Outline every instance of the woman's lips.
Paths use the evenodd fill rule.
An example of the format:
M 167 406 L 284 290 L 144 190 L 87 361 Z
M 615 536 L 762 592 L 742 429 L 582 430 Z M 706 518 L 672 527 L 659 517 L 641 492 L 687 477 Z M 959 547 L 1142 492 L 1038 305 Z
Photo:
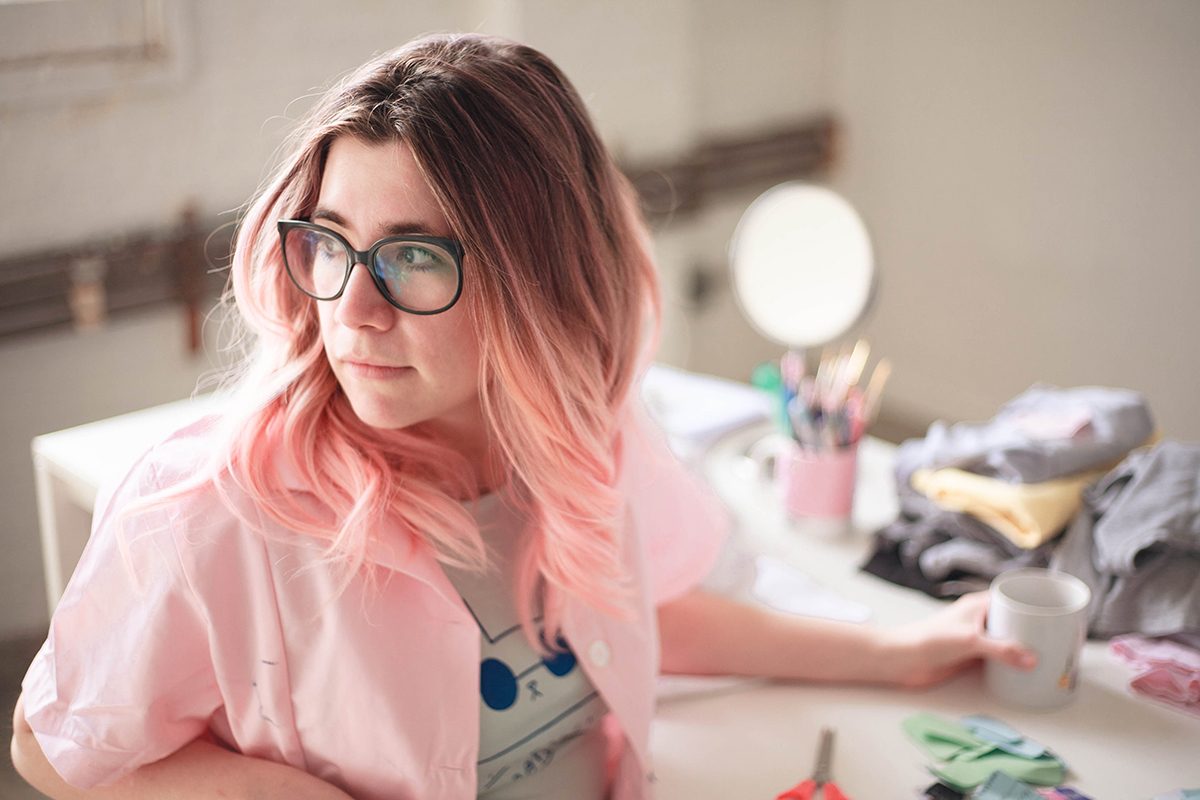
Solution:
M 344 365 L 357 377 L 373 379 L 387 379 L 396 378 L 412 371 L 412 367 L 402 367 L 382 365 L 349 360 L 343 360 Z

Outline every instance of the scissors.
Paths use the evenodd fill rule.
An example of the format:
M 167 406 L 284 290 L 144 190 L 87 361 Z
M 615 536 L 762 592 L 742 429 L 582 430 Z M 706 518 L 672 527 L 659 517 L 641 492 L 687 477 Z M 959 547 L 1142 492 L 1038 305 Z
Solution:
M 848 800 L 838 786 L 830 780 L 835 730 L 828 728 L 821 728 L 817 756 L 812 776 L 777 796 L 775 800 L 814 800 L 819 797 L 828 800 Z

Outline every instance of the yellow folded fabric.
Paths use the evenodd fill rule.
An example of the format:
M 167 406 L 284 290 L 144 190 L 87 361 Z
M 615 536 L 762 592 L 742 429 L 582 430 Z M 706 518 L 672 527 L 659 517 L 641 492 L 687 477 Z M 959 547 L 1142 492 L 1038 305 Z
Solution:
M 1081 507 L 1083 490 L 1107 472 L 1102 469 L 1039 483 L 1014 484 L 952 468 L 922 469 L 915 472 L 911 479 L 912 486 L 942 508 L 969 514 L 995 529 L 1019 546 L 1026 549 L 1035 548 L 1058 534 Z

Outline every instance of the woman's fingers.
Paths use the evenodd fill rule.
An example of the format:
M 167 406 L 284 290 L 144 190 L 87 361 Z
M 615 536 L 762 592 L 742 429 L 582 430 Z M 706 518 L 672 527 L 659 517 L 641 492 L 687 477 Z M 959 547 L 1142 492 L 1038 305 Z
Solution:
M 971 618 L 977 621 L 982 628 L 985 621 L 989 603 L 989 594 L 985 591 L 979 591 L 963 595 L 955 602 L 962 605 L 969 614 Z
M 978 620 L 977 651 L 980 656 L 1000 661 L 1016 668 L 1025 670 L 1032 669 L 1037 664 L 1037 654 L 1017 641 L 989 637 L 986 633 L 986 619 L 989 602 L 989 593 L 984 590 L 961 596 L 959 601 L 968 608 L 972 616 Z
M 1032 669 L 1037 664 L 1037 656 L 1035 652 L 1027 648 L 1018 642 L 1010 640 L 989 638 L 985 633 L 979 633 L 978 652 L 983 657 L 997 660 L 1014 667 L 1025 670 Z

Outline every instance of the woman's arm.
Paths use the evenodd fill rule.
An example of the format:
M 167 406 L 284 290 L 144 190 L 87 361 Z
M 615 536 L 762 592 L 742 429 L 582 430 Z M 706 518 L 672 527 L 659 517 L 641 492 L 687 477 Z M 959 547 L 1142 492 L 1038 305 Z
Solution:
M 212 798 L 227 800 L 350 800 L 350 796 L 334 786 L 293 767 L 233 753 L 202 739 L 198 739 L 162 760 L 144 766 L 111 785 L 85 790 L 67 784 L 50 765 L 24 716 L 22 699 L 18 699 L 14 713 L 14 732 L 11 748 L 12 761 L 19 774 L 34 787 L 54 800 L 140 800 L 174 800 Z
M 778 613 L 696 590 L 658 608 L 663 671 L 676 673 L 753 675 L 815 681 L 888 684 L 915 687 L 941 682 L 982 657 L 995 658 L 1021 668 L 1032 668 L 1036 656 L 1016 643 L 991 639 L 983 633 L 988 597 L 984 592 L 964 596 L 954 604 L 918 622 L 889 629 Z

